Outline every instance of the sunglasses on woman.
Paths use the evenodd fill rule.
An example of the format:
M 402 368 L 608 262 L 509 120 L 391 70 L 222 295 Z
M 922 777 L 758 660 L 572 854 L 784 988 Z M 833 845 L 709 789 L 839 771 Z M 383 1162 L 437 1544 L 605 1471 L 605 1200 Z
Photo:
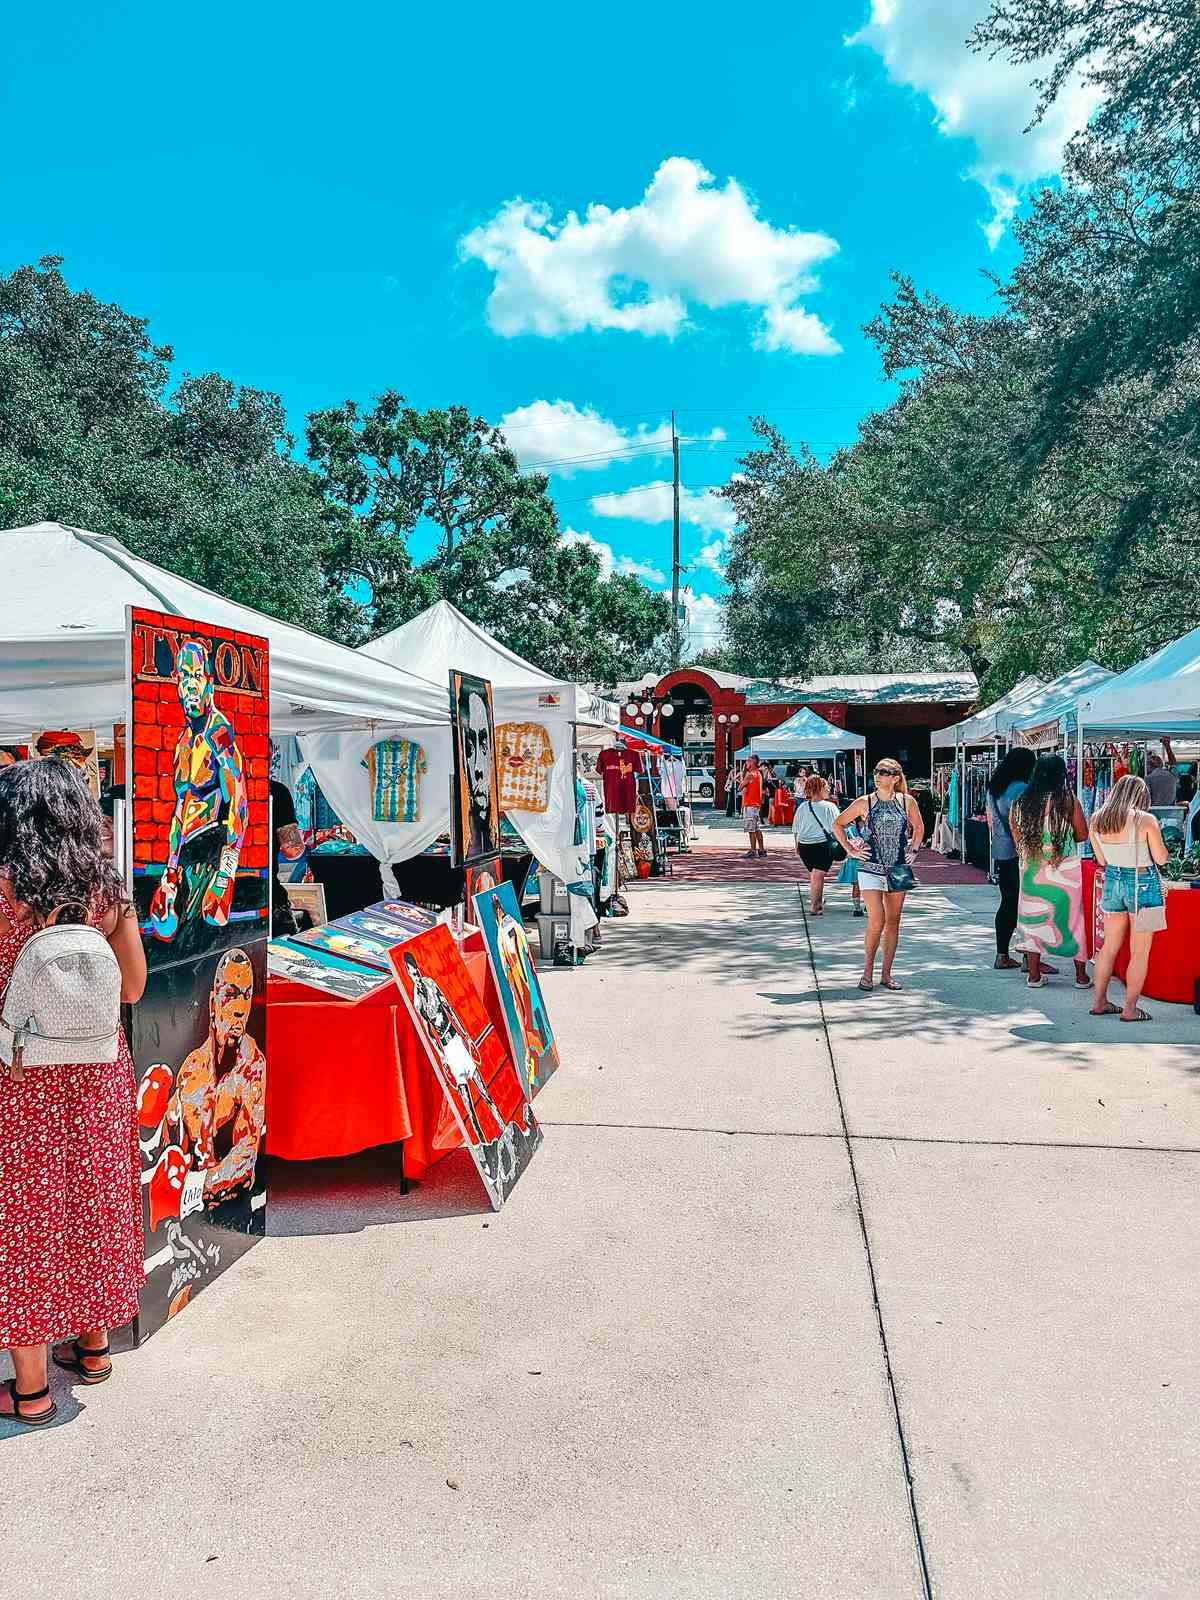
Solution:
M 877 767 L 875 770 L 875 776 L 886 776 L 898 778 L 902 775 L 899 769 L 884 767 Z

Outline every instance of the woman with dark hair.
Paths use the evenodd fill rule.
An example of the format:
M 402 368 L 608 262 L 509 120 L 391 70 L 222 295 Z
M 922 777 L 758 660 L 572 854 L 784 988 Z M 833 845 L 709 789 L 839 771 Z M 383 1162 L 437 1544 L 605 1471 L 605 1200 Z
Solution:
M 1020 879 L 1017 851 L 1010 825 L 1010 812 L 1013 804 L 1025 790 L 1037 760 L 1032 750 L 1021 747 L 1009 751 L 996 766 L 988 785 L 987 810 L 992 843 L 992 855 L 1001 897 L 995 920 L 996 948 L 995 969 L 1014 970 L 1020 965 L 1008 952 L 1017 925 Z
M 66 1337 L 53 1351 L 54 1362 L 86 1385 L 105 1381 L 111 1374 L 107 1330 L 128 1323 L 138 1311 L 138 1293 L 144 1280 L 134 1069 L 123 1034 L 115 1063 L 32 1067 L 17 1079 L 0 1063 L 0 1346 L 12 1355 L 16 1377 L 0 1388 L 0 1419 L 31 1426 L 49 1423 L 58 1412 L 48 1387 L 48 1343 Z M 118 959 L 125 1003 L 141 998 L 147 970 L 138 925 L 118 873 L 103 851 L 101 811 L 81 774 L 57 759 L 21 762 L 0 770 L 0 1010 L 19 951 L 32 934 L 52 922 L 89 922 L 104 934 Z
M 1029 987 L 1044 987 L 1047 957 L 1062 956 L 1074 961 L 1076 987 L 1089 988 L 1084 930 L 1082 868 L 1078 845 L 1087 838 L 1087 829 L 1080 805 L 1069 785 L 1066 763 L 1058 754 L 1037 759 L 1027 787 L 1010 809 L 1010 823 L 1020 862 L 1020 890 L 1018 917 L 1020 945 L 1027 958 Z

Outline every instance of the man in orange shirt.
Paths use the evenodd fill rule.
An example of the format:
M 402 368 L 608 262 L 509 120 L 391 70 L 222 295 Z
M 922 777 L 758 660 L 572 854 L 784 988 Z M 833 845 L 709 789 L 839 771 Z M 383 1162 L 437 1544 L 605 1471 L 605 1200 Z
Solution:
M 746 770 L 740 784 L 743 824 L 749 834 L 750 848 L 746 857 L 752 859 L 766 856 L 761 815 L 764 798 L 764 787 L 763 776 L 758 757 L 752 754 L 748 760 Z

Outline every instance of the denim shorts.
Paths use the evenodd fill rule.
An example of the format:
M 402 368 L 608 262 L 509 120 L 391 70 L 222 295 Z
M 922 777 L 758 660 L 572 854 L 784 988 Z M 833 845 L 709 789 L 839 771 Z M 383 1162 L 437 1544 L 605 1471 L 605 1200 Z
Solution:
M 1102 894 L 1102 909 L 1109 913 L 1135 913 L 1135 889 L 1137 907 L 1158 907 L 1164 904 L 1161 881 L 1157 870 L 1152 867 L 1136 868 L 1108 865 L 1105 870 Z

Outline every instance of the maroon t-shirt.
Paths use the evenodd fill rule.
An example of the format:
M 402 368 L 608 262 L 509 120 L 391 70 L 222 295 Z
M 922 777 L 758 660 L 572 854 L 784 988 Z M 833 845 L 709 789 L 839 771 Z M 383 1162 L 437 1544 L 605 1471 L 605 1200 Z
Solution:
M 637 807 L 637 777 L 645 770 L 640 752 L 632 750 L 606 749 L 599 754 L 596 765 L 603 778 L 606 810 L 612 814 L 628 815 Z

